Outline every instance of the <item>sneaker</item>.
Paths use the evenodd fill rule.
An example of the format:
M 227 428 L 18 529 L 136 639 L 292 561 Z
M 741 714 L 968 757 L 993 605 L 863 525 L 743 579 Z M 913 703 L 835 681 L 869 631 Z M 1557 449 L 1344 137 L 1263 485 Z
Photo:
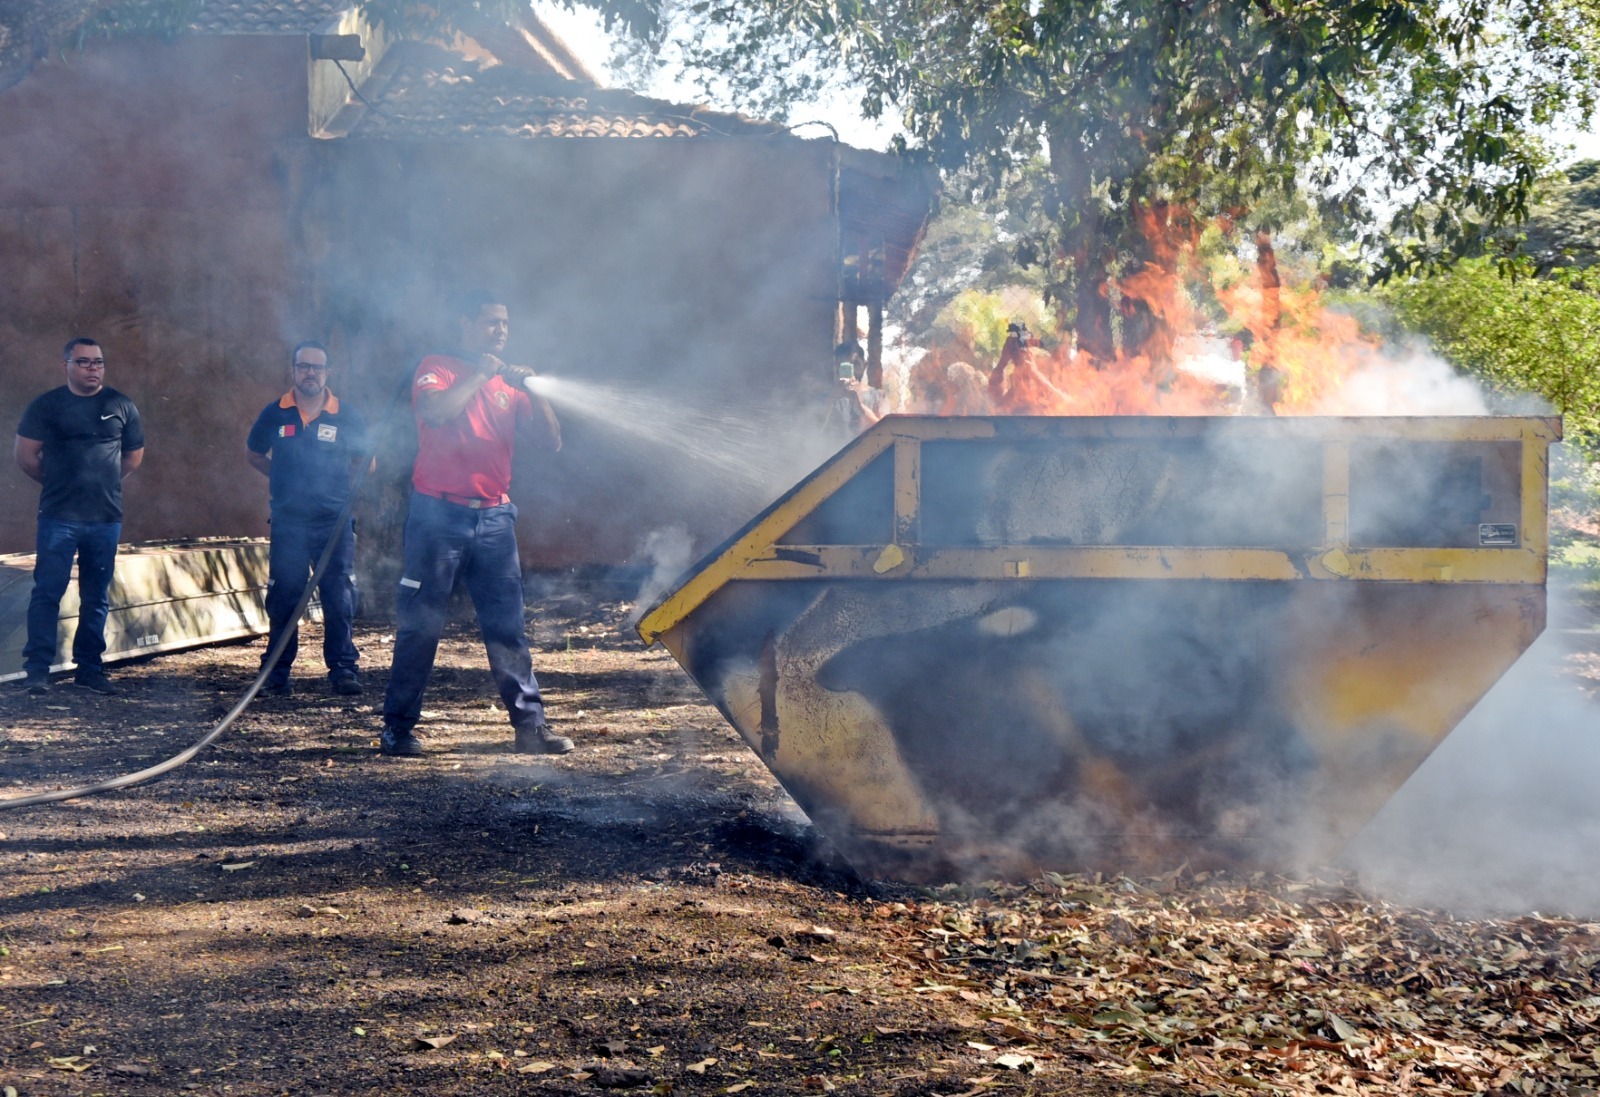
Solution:
M 355 672 L 345 671 L 334 675 L 331 681 L 332 692 L 338 695 L 351 696 L 361 695 L 364 690 L 363 684 L 360 678 Z
M 293 693 L 292 680 L 274 681 L 269 679 L 261 688 L 260 693 L 268 696 L 279 697 L 290 697 Z
M 411 730 L 386 725 L 380 736 L 379 745 L 380 754 L 391 756 L 421 756 L 424 751 L 421 743 Z
M 75 673 L 74 682 L 76 686 L 99 694 L 109 696 L 116 695 L 121 692 L 107 677 L 103 671 L 98 669 L 90 670 L 80 669 Z
M 519 728 L 515 730 L 513 752 L 524 754 L 567 754 L 575 748 L 572 739 L 554 734 L 547 724 L 541 723 L 529 728 Z
M 50 689 L 50 681 L 48 673 L 40 672 L 29 672 L 23 685 L 29 695 L 40 696 L 47 694 Z

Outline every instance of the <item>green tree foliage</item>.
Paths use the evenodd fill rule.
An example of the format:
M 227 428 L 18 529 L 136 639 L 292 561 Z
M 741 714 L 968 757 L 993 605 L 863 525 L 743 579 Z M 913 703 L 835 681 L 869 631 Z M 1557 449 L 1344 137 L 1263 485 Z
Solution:
M 1600 160 L 1584 160 L 1556 173 L 1546 181 L 1523 228 L 1523 237 L 1517 251 L 1531 260 L 1539 274 L 1546 275 L 1559 270 L 1584 271 L 1600 262 Z
M 999 356 L 1006 340 L 1009 326 L 1014 323 L 1023 323 L 1032 336 L 1038 337 L 1047 345 L 1053 345 L 1059 338 L 1055 316 L 1038 293 L 1022 285 L 1008 285 L 992 291 L 969 289 L 957 294 L 936 317 L 931 334 L 936 344 L 957 350 L 986 365 L 992 364 Z
M 865 113 L 899 112 L 909 145 L 945 169 L 971 168 L 994 189 L 1044 151 L 1050 180 L 1035 221 L 1035 257 L 1049 272 L 1049 290 L 1072 304 L 1080 342 L 1099 348 L 1109 335 L 1107 278 L 1155 259 L 1137 224 L 1142 211 L 1170 202 L 1201 216 L 1240 215 L 1308 193 L 1347 225 L 1384 272 L 1407 271 L 1481 247 L 1496 230 L 1523 217 L 1544 159 L 1534 133 L 1566 112 L 1586 117 L 1594 105 L 1594 0 L 1285 0 L 1276 4 L 1213 0 L 996 0 L 980 4 L 935 0 L 662 0 L 685 65 L 716 74 L 735 89 L 793 86 L 792 74 L 844 73 L 865 89 Z
M 1041 297 L 1045 290 L 1045 269 L 1035 256 L 1040 240 L 1037 218 L 1041 191 L 1048 177 L 1041 158 L 1034 160 L 992 192 L 987 192 L 971 171 L 955 171 L 947 177 L 938 210 L 928 226 L 914 262 L 898 292 L 888 303 L 888 319 L 909 334 L 926 333 L 957 295 L 969 292 L 994 292 L 1010 287 L 1024 288 Z
M 1566 283 L 1565 278 L 1508 277 L 1492 259 L 1467 259 L 1450 269 L 1407 280 L 1397 280 L 1379 291 L 1406 328 L 1427 335 L 1445 358 L 1507 398 L 1530 392 L 1542 396 L 1564 417 L 1566 438 L 1594 458 L 1600 457 L 1600 298 Z

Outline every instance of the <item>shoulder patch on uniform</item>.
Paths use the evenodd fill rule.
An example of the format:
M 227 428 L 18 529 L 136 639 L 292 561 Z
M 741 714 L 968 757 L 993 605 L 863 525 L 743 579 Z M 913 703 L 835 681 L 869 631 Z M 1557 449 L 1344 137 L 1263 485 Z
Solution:
M 430 384 L 438 384 L 441 380 L 438 374 L 432 372 L 428 372 L 419 377 L 415 383 L 416 387 L 420 387 Z

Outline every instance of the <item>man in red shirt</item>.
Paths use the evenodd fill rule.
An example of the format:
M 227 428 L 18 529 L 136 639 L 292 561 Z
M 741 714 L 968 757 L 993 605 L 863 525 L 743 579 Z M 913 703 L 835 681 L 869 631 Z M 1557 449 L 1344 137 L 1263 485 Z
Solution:
M 514 528 L 517 511 L 508 496 L 515 439 L 519 430 L 552 453 L 561 447 L 560 426 L 548 402 L 525 386 L 533 371 L 500 360 L 510 331 L 507 307 L 488 292 L 476 291 L 463 298 L 459 314 L 460 351 L 426 356 L 417 366 L 412 389 L 420 443 L 413 471 L 413 492 L 404 535 L 404 566 L 398 589 L 396 642 L 384 706 L 380 752 L 389 755 L 419 755 L 423 748 L 414 733 L 456 578 L 461 577 L 473 601 L 496 687 L 507 708 L 518 753 L 567 753 L 574 744 L 549 729 L 526 638 L 521 568 Z

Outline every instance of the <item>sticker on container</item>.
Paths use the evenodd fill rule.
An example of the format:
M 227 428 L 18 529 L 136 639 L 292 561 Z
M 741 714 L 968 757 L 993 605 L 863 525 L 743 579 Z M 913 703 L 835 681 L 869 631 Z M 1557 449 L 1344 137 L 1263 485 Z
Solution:
M 1479 527 L 1479 546 L 1497 547 L 1516 546 L 1518 542 L 1517 527 L 1515 523 L 1481 523 Z

